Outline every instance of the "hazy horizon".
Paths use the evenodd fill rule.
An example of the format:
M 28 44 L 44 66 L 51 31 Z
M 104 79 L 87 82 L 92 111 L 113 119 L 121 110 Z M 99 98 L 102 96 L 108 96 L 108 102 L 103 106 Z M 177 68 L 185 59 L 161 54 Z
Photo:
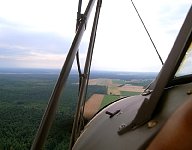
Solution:
M 49 71 L 53 71 L 59 73 L 60 73 L 61 69 L 62 68 L 27 68 L 11 67 L 13 68 L 9 67 L 5 67 L 7 68 L 0 68 L 0 73 L 8 71 L 10 72 L 10 71 L 12 72 L 17 71 L 15 72 L 24 71 L 45 71 L 43 72 Z M 91 72 L 106 72 L 107 74 L 107 72 L 111 73 L 109 72 L 120 73 L 152 73 L 156 74 L 159 72 L 151 72 L 145 71 L 147 72 L 141 71 L 143 72 L 131 71 L 115 70 L 91 70 Z M 78 73 L 78 70 L 76 69 L 71 69 L 71 71 L 69 72 L 76 73 L 74 72 Z

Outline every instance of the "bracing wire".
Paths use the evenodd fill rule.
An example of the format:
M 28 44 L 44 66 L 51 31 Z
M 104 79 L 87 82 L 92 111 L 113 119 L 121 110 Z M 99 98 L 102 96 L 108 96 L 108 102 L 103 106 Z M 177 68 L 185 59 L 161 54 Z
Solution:
M 142 23 L 145 30 L 148 35 L 149 38 L 157 54 L 160 60 L 162 65 L 164 64 L 164 63 L 155 45 L 146 27 L 137 9 L 132 0 L 131 1 L 133 6 L 139 18 Z

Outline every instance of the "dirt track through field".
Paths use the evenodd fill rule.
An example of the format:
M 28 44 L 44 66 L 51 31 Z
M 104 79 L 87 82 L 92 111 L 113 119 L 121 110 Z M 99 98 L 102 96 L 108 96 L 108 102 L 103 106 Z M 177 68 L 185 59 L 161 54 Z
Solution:
M 84 116 L 83 114 L 84 118 L 85 118 L 89 120 L 90 119 L 97 113 L 100 107 L 102 101 L 104 97 L 104 95 L 102 94 L 95 94 L 91 96 L 85 104 L 84 112 Z

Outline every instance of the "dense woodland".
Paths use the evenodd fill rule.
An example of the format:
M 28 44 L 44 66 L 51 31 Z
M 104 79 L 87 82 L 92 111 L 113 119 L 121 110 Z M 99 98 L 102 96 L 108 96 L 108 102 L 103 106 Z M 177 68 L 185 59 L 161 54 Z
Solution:
M 58 74 L 40 73 L 32 72 L 34 73 L 24 73 L 0 74 L 0 149 L 9 150 L 26 150 L 30 149 L 33 140 L 35 135 L 44 111 L 58 76 Z M 44 149 L 53 150 L 67 149 L 69 141 L 72 125 L 73 118 L 76 107 L 77 96 L 78 92 L 78 74 L 75 73 L 71 74 L 65 87 L 60 100 L 60 104 L 57 112 L 56 117 L 50 132 L 46 143 Z M 106 87 L 98 86 L 90 86 L 87 93 L 87 97 L 91 96 L 94 93 L 98 93 L 105 94 L 107 91 Z M 104 77 L 110 75 L 109 79 L 115 77 L 110 74 L 96 73 L 92 74 L 91 78 L 100 77 Z M 147 77 L 144 78 L 151 81 L 154 76 Z M 123 75 L 123 80 L 125 77 Z M 132 79 L 132 76 L 129 78 Z
M 46 106 L 58 76 L 58 74 L 0 74 L 0 138 L 0 149 L 12 149 L 19 150 L 30 149 L 34 136 L 36 132 Z M 71 74 L 68 81 L 61 98 L 60 103 L 54 123 L 49 135 L 47 141 L 45 145 L 45 149 L 58 149 L 67 149 L 71 130 L 73 118 L 76 106 L 77 95 L 78 89 L 78 74 Z M 92 93 L 106 93 L 106 88 L 98 86 L 91 86 L 88 91 L 88 96 L 92 95 Z

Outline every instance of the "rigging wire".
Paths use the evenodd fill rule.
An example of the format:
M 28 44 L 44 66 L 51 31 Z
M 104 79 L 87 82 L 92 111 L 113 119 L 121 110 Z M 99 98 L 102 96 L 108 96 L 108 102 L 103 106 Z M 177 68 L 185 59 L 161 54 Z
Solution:
M 144 28 L 147 33 L 150 40 L 158 56 L 160 60 L 162 65 L 164 64 L 164 63 L 155 45 L 146 27 L 137 9 L 132 0 L 131 1 L 133 6 L 139 18 L 142 23 Z

